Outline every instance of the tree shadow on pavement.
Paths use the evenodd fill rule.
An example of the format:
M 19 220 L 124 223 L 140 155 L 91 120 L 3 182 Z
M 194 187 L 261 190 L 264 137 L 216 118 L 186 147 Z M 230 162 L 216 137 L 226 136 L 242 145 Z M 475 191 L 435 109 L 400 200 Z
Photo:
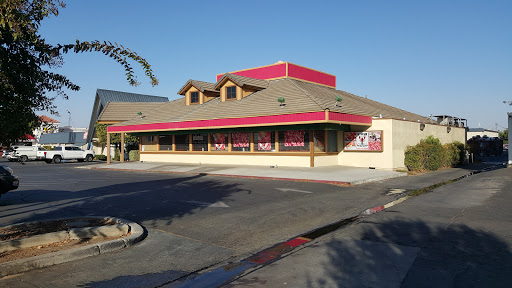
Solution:
M 228 197 L 234 193 L 251 193 L 251 191 L 239 188 L 239 184 L 235 182 L 219 181 L 212 177 L 205 177 L 204 173 L 190 176 L 101 186 L 79 191 L 53 190 L 23 190 L 21 198 L 10 198 L 6 197 L 1 199 L 0 217 L 2 218 L 2 226 L 14 223 L 66 217 L 95 216 L 110 216 L 122 218 L 137 222 L 152 221 L 156 219 L 163 220 L 167 225 L 177 218 L 196 213 L 219 201 L 229 203 Z
M 380 223 L 360 223 L 361 229 L 357 236 L 351 239 L 335 238 L 327 243 L 321 251 L 326 257 L 322 267 L 323 274 L 308 272 L 307 281 L 308 287 L 512 287 L 512 256 L 510 246 L 495 235 L 479 230 L 475 230 L 465 225 L 429 225 L 421 221 L 399 220 Z

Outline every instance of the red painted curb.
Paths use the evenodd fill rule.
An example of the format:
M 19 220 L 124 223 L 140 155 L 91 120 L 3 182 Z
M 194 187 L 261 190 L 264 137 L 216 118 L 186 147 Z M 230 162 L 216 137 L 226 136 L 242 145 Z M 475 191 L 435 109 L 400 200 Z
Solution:
M 310 241 L 311 239 L 300 237 L 291 240 L 277 245 L 273 247 L 261 251 L 256 255 L 246 260 L 251 263 L 262 264 L 268 262 L 277 258 L 283 254 L 293 250 L 295 248 L 305 243 Z

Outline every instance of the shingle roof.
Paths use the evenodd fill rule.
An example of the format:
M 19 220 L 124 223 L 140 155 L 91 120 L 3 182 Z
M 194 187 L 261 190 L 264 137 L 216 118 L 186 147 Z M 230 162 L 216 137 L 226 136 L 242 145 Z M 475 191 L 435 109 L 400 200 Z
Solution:
M 142 112 L 142 116 L 146 116 L 150 111 L 163 104 L 159 102 L 109 102 L 104 108 L 97 120 L 98 121 L 124 121 L 132 119 L 138 117 L 139 119 L 141 115 L 138 115 L 138 112 Z
M 100 100 L 102 105 L 105 106 L 109 102 L 167 102 L 168 98 L 167 97 L 139 94 L 127 92 L 113 91 L 114 90 L 97 89 L 96 93 Z
M 335 112 L 368 116 L 377 116 L 381 113 L 383 118 L 404 119 L 411 121 L 428 121 L 428 118 L 368 99 L 345 92 L 322 86 L 291 79 L 268 80 L 268 88 L 253 93 L 241 100 L 236 100 L 222 102 L 217 98 L 200 105 L 185 105 L 185 99 L 183 98 L 163 104 L 152 111 L 144 119 L 135 119 L 117 124 L 115 126 L 186 121 L 212 119 L 246 117 L 299 113 L 329 110 Z M 340 95 L 343 99 L 337 108 L 335 105 L 335 97 Z M 280 96 L 285 98 L 285 106 L 280 106 L 277 100 Z
M 184 95 L 186 88 L 190 85 L 192 85 L 202 92 L 204 93 L 206 91 L 215 92 L 219 93 L 220 91 L 214 89 L 215 84 L 213 83 L 196 80 L 189 79 L 185 84 L 178 92 L 179 95 Z
M 92 111 L 91 116 L 89 127 L 89 132 L 87 142 L 91 142 L 94 134 L 95 134 L 95 128 L 94 126 L 100 114 L 105 106 L 110 102 L 168 102 L 168 98 L 166 97 L 146 95 L 133 93 L 102 89 L 97 89 Z
M 42 134 L 39 140 L 39 144 L 69 144 L 82 145 L 86 143 L 87 143 L 87 139 L 83 139 L 84 132 L 62 132 L 60 133 Z
M 50 123 L 60 123 L 60 122 L 56 120 L 45 115 L 41 115 L 40 117 L 39 115 L 39 119 L 43 122 Z
M 269 83 L 269 81 L 242 76 L 228 73 L 225 73 L 219 80 L 215 85 L 215 89 L 220 89 L 221 84 L 223 83 L 225 79 L 228 79 L 234 82 L 241 87 L 244 86 L 249 86 L 255 88 L 264 89 L 268 87 Z

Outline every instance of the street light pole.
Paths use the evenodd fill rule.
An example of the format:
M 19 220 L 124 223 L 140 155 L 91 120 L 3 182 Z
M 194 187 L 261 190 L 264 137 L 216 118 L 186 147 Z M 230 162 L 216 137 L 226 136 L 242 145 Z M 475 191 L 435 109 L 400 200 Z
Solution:
M 510 133 L 512 126 L 512 113 L 510 112 L 508 112 L 508 132 Z M 510 150 L 510 142 L 509 142 L 508 159 L 508 167 L 512 167 L 512 154 Z

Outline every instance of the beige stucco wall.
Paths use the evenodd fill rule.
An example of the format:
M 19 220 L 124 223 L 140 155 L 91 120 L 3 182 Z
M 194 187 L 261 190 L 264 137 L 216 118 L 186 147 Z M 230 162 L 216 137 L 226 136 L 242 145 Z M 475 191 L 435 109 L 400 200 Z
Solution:
M 440 139 L 441 144 L 452 143 L 450 142 L 458 141 L 465 144 L 465 128 L 454 127 L 450 127 L 450 133 L 447 132 L 447 126 L 430 124 L 426 124 L 423 131 L 420 130 L 420 123 L 414 122 L 389 119 L 373 119 L 372 126 L 367 129 L 368 131 L 379 130 L 383 130 L 382 139 L 383 137 L 383 152 L 340 152 L 338 159 L 338 165 L 354 166 L 359 167 L 373 167 L 381 169 L 401 169 L 405 167 L 404 162 L 404 154 L 405 150 L 408 145 L 415 145 L 430 135 Z M 351 127 L 353 131 L 365 131 L 365 127 Z
M 140 161 L 157 162 L 171 162 L 196 164 L 200 163 L 205 164 L 236 165 L 242 165 L 279 166 L 304 167 L 310 167 L 310 160 L 309 156 L 289 156 L 257 155 L 231 155 L 221 154 L 217 155 L 193 154 L 146 154 L 142 153 L 140 156 Z M 326 158 L 330 156 L 322 156 Z
M 393 120 L 389 119 L 374 119 L 371 127 L 368 128 L 361 126 L 356 127 L 352 125 L 351 130 L 354 131 L 364 131 L 383 130 L 382 136 L 383 144 L 383 152 L 349 152 L 343 151 L 338 154 L 338 165 L 361 167 L 373 167 L 381 169 L 393 169 L 393 155 L 392 142 Z M 343 138 L 341 137 L 338 142 L 343 146 Z
M 316 156 L 315 159 L 315 167 L 329 166 L 333 166 L 338 165 L 338 155 L 330 155 L 326 156 Z M 309 167 L 309 166 L 310 165 L 306 166 Z M 309 160 L 308 163 L 309 165 Z
M 392 136 L 393 140 L 393 168 L 404 168 L 404 154 L 405 150 L 408 145 L 415 145 L 430 135 L 431 135 L 439 139 L 442 144 L 450 143 L 456 141 L 463 143 L 465 143 L 466 137 L 465 128 L 457 127 L 450 127 L 450 133 L 447 132 L 448 127 L 443 125 L 426 124 L 423 131 L 420 130 L 420 123 L 412 122 L 408 121 L 392 120 L 393 124 Z M 381 121 L 380 119 L 373 122 Z

